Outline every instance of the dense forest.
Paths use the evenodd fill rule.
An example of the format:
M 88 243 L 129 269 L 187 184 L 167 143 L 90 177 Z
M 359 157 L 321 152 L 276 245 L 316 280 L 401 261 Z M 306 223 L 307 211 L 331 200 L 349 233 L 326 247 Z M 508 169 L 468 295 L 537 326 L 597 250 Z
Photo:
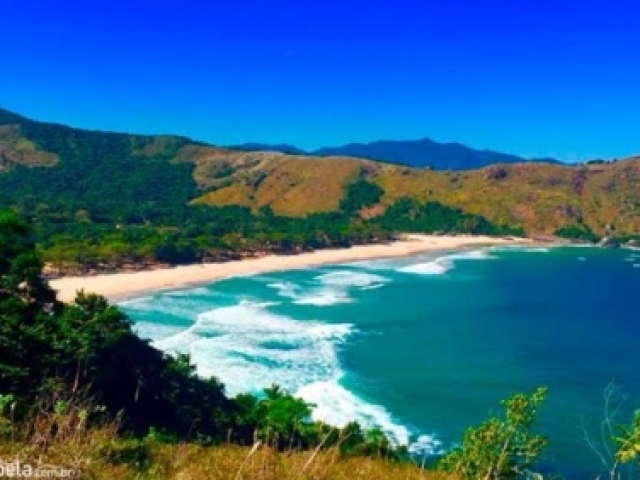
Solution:
M 357 196 L 366 182 L 358 182 L 355 190 L 349 190 L 343 202 L 344 210 L 332 213 L 310 215 L 302 218 L 276 216 L 267 206 L 254 215 L 247 207 L 219 207 L 195 206 L 174 207 L 167 211 L 156 210 L 152 220 L 121 222 L 107 215 L 85 219 L 75 215 L 53 217 L 39 212 L 30 217 L 36 230 L 38 246 L 46 261 L 63 272 L 67 268 L 98 269 L 112 269 L 127 265 L 140 268 L 153 263 L 182 264 L 206 261 L 221 261 L 268 253 L 290 254 L 324 248 L 348 247 L 353 245 L 389 241 L 402 232 L 447 233 L 470 233 L 494 235 L 523 234 L 522 230 L 495 226 L 483 218 L 432 202 L 423 204 L 407 199 L 400 200 L 380 216 L 367 220 L 358 217 L 353 208 L 367 205 L 369 192 L 364 192 L 364 197 Z

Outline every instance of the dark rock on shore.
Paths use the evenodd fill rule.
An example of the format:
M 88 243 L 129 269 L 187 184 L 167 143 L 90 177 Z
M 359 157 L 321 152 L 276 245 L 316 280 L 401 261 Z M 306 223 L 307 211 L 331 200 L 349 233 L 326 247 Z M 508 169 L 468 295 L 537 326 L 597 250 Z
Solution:
M 598 242 L 598 246 L 604 247 L 607 248 L 616 248 L 620 247 L 620 242 L 617 240 L 611 237 L 604 237 Z

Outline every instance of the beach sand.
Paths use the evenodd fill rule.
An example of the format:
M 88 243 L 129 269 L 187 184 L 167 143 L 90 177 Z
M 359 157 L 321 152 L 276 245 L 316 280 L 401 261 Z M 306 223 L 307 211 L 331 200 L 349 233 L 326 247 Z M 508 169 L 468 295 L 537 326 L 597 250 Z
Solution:
M 52 288 L 58 292 L 58 298 L 65 302 L 72 301 L 79 290 L 103 295 L 112 301 L 120 300 L 158 290 L 183 288 L 236 276 L 306 268 L 328 264 L 334 264 L 381 258 L 401 257 L 422 252 L 455 249 L 476 246 L 530 244 L 533 240 L 516 238 L 498 238 L 483 236 L 448 236 L 408 235 L 404 240 L 385 244 L 365 245 L 342 249 L 328 249 L 294 255 L 279 256 L 273 255 L 257 258 L 219 263 L 198 264 L 155 270 L 76 277 L 66 277 L 49 281 Z

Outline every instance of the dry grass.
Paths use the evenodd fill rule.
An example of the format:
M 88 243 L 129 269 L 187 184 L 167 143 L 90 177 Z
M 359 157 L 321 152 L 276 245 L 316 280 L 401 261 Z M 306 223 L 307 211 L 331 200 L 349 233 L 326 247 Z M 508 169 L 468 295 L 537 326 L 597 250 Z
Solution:
M 50 440 L 46 448 L 19 441 L 3 443 L 0 447 L 0 459 L 7 461 L 18 461 L 35 467 L 50 466 L 74 470 L 75 478 L 93 480 L 303 480 L 452 480 L 451 476 L 429 471 L 411 463 L 393 463 L 383 459 L 359 457 L 346 458 L 333 451 L 280 452 L 265 446 L 254 448 L 231 446 L 202 447 L 190 444 L 146 444 L 123 441 L 114 436 L 111 428 L 97 428 L 82 433 L 82 443 L 75 438 Z
M 453 477 L 427 471 L 413 464 L 394 464 L 383 459 L 361 458 L 342 458 L 336 451 L 278 452 L 266 446 L 256 446 L 252 449 L 230 446 L 207 448 L 197 447 L 190 445 L 160 446 L 151 449 L 152 462 L 156 469 L 153 478 L 172 480 L 428 480 L 449 479 Z
M 118 420 L 104 421 L 92 420 L 93 425 L 89 427 L 89 420 L 100 414 L 100 408 L 88 398 L 80 396 L 73 397 L 59 394 L 51 394 L 44 397 L 34 408 L 31 414 L 24 423 L 14 425 L 11 431 L 6 431 L 0 443 L 0 459 L 6 462 L 17 461 L 35 467 L 62 467 L 76 472 L 76 478 L 96 479 L 109 478 L 114 480 L 131 478 L 131 468 L 113 461 L 114 456 L 119 455 L 127 449 L 127 444 L 118 437 Z M 103 472 L 109 472 L 107 477 Z
M 336 449 L 321 450 L 320 446 L 314 450 L 281 452 L 267 446 L 256 444 L 253 448 L 230 445 L 206 447 L 185 443 L 172 445 L 140 440 L 127 440 L 118 435 L 119 421 L 99 421 L 100 409 L 89 398 L 51 394 L 39 403 L 25 422 L 9 430 L 5 428 L 0 443 L 0 460 L 4 462 L 19 462 L 36 468 L 49 467 L 60 467 L 76 472 L 73 478 L 93 480 L 338 480 L 445 480 L 453 477 L 427 471 L 414 463 L 394 463 L 383 458 L 343 457 Z
M 551 234 L 558 228 L 582 219 L 595 233 L 605 234 L 607 224 L 613 224 L 621 235 L 640 231 L 640 192 L 636 187 L 640 182 L 640 158 L 630 159 L 611 164 L 572 167 L 538 163 L 492 166 L 476 170 L 454 172 L 421 170 L 351 158 L 317 158 L 286 155 L 270 152 L 241 152 L 190 146 L 182 150 L 179 161 L 190 161 L 196 164 L 194 176 L 200 186 L 214 189 L 194 201 L 212 205 L 243 205 L 255 209 L 268 204 L 279 214 L 301 216 L 310 213 L 336 210 L 347 185 L 362 171 L 367 172 L 368 178 L 382 186 L 386 192 L 378 212 L 401 197 L 413 197 L 422 201 L 433 200 L 477 214 L 499 224 L 521 225 L 531 234 Z M 217 178 L 222 165 L 231 172 L 226 178 Z M 491 169 L 501 168 L 505 176 L 492 178 Z
M 58 155 L 39 149 L 34 143 L 21 136 L 19 131 L 19 127 L 14 125 L 4 125 L 0 127 L 0 171 L 10 168 L 13 164 L 17 164 L 32 167 L 51 167 L 56 165 L 59 159 Z
M 336 211 L 346 186 L 358 176 L 361 170 L 368 162 L 350 158 L 317 159 L 266 152 L 233 152 L 217 149 L 201 149 L 195 156 L 196 168 L 194 174 L 197 183 L 202 186 L 216 189 L 199 198 L 195 202 L 213 205 L 239 205 L 251 207 L 255 209 L 267 205 L 271 206 L 275 213 L 283 215 L 300 216 L 312 213 Z M 217 178 L 223 164 L 231 174 L 222 178 Z

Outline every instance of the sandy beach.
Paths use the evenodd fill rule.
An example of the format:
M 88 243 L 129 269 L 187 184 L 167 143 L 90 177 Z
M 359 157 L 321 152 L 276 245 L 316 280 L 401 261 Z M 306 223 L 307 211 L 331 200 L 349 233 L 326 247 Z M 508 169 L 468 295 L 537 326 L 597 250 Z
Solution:
M 400 257 L 422 252 L 455 249 L 478 246 L 529 244 L 533 240 L 526 239 L 498 238 L 483 236 L 446 236 L 410 235 L 405 239 L 388 244 L 366 245 L 343 249 L 322 250 L 296 255 L 280 256 L 272 255 L 259 258 L 219 263 L 199 264 L 162 269 L 127 273 L 120 273 L 78 277 L 66 277 L 50 281 L 51 286 L 58 292 L 59 299 L 66 302 L 72 301 L 78 290 L 100 294 L 113 301 L 164 289 L 177 289 L 236 276 L 305 268 L 327 264 L 342 263 L 380 258 Z

